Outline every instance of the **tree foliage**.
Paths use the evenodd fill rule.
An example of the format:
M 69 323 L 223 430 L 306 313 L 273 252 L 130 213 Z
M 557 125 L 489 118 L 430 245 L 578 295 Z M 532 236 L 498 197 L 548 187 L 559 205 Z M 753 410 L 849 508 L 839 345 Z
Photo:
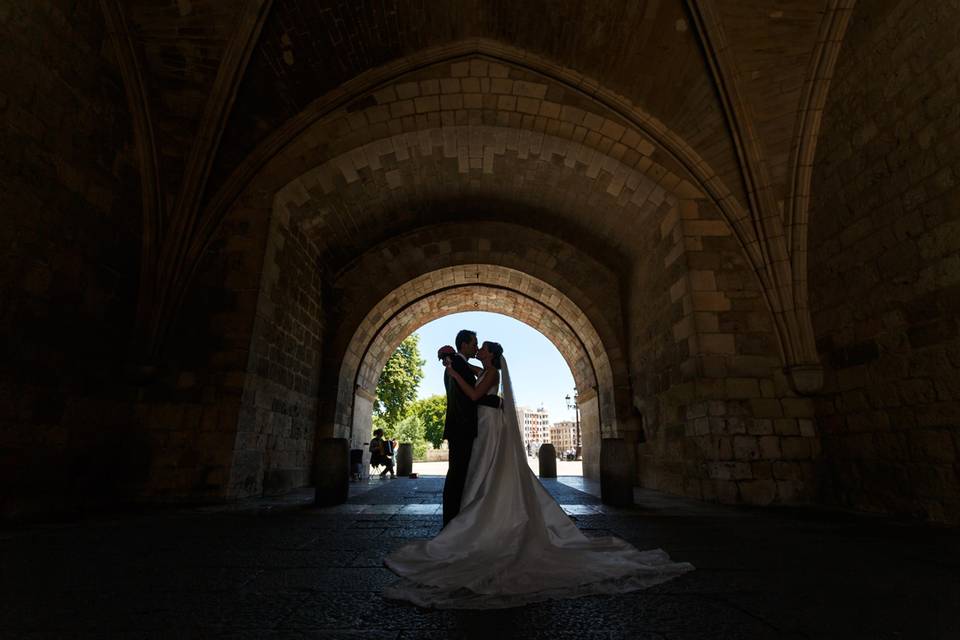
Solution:
M 424 426 L 425 439 L 432 444 L 434 449 L 441 447 L 446 409 L 446 397 L 442 395 L 434 395 L 414 402 L 410 409 L 410 413 L 419 417 Z
M 428 443 L 425 439 L 424 424 L 416 414 L 411 414 L 399 421 L 394 428 L 394 437 L 401 443 L 411 443 L 413 446 L 413 455 L 414 459 L 422 459 L 425 457 Z
M 405 339 L 387 361 L 380 376 L 377 387 L 377 398 L 374 409 L 374 418 L 391 430 L 407 415 L 410 406 L 416 398 L 416 393 L 423 376 L 423 368 L 425 361 L 420 358 L 418 335 L 414 334 Z

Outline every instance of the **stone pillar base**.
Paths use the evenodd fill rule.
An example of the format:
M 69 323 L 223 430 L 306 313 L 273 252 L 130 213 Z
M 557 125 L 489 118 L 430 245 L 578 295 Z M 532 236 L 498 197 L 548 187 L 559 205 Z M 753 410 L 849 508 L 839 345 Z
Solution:
M 630 454 L 628 450 L 626 441 L 622 438 L 603 438 L 601 443 L 600 462 L 601 502 L 613 506 L 629 506 L 633 504 L 633 472 Z
M 401 443 L 398 448 L 397 457 L 397 467 L 395 471 L 398 476 L 408 476 L 412 473 L 413 455 L 412 443 Z
M 539 466 L 539 476 L 542 478 L 557 478 L 557 472 L 556 451 L 554 446 L 549 443 L 545 443 L 540 446 L 538 454 Z
M 319 506 L 331 506 L 345 503 L 349 495 L 349 444 L 346 438 L 323 438 L 318 441 L 315 459 L 316 496 L 315 503 Z

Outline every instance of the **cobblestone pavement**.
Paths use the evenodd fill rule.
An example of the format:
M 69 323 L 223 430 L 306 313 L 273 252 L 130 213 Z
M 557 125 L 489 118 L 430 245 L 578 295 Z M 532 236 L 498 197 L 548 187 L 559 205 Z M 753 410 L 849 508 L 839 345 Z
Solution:
M 0 638 L 160 638 L 183 637 L 278 638 L 637 638 L 642 639 L 743 638 L 960 638 L 960 533 L 875 518 L 820 511 L 734 508 L 703 504 L 649 492 L 638 492 L 638 505 L 627 510 L 604 507 L 596 497 L 555 479 L 543 482 L 588 535 L 617 534 L 641 548 L 662 547 L 675 559 L 693 562 L 698 570 L 643 592 L 618 596 L 596 596 L 489 612 L 429 611 L 381 600 L 381 588 L 395 578 L 380 564 L 384 555 L 406 540 L 437 534 L 442 478 L 375 480 L 366 486 L 354 486 L 349 503 L 326 509 L 311 507 L 309 491 L 226 506 L 149 512 L 0 532 Z

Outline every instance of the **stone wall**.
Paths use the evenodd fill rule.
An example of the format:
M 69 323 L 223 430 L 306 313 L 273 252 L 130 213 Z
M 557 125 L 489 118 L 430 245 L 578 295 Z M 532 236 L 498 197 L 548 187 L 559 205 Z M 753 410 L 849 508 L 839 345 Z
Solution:
M 323 331 L 321 269 L 315 247 L 281 211 L 272 216 L 260 283 L 258 300 L 235 448 L 235 459 L 231 477 L 230 497 L 238 497 L 280 492 L 310 484 L 314 441 L 317 430 L 321 345 Z
M 137 406 L 139 425 L 150 446 L 149 474 L 139 496 L 148 501 L 207 501 L 227 499 L 242 397 L 244 391 L 268 222 L 257 209 L 240 205 L 233 209 L 205 253 L 171 334 L 159 374 L 142 387 Z
M 810 235 L 810 295 L 819 352 L 827 370 L 824 393 L 817 406 L 817 419 L 823 435 L 827 499 L 846 507 L 914 515 L 939 521 L 960 522 L 960 343 L 960 106 L 960 46 L 956 27 L 960 14 L 955 3 L 880 0 L 857 5 L 841 53 L 827 101 L 814 172 Z
M 645 441 L 637 446 L 636 470 L 638 485 L 679 494 L 684 494 L 683 441 L 684 435 L 682 402 L 671 389 L 682 382 L 680 365 L 688 356 L 687 340 L 676 340 L 673 334 L 673 323 L 682 317 L 682 307 L 671 300 L 671 285 L 687 273 L 686 261 L 675 259 L 680 256 L 673 248 L 678 244 L 671 236 L 678 214 L 675 207 L 659 216 L 651 215 L 637 222 L 646 231 L 637 252 L 630 278 L 627 304 L 630 364 L 634 406 L 641 416 Z M 661 225 L 668 220 L 673 222 L 669 227 Z M 679 251 L 683 251 L 682 240 Z
M 140 198 L 125 93 L 96 0 L 68 3 L 39 0 L 0 2 L 0 225 L 0 487 L 0 517 L 23 517 L 46 512 L 87 508 L 116 498 L 142 469 L 139 446 L 127 438 L 132 417 L 129 392 L 123 385 L 123 364 L 135 310 L 140 246 Z
M 600 467 L 601 443 L 602 437 L 616 435 L 609 427 L 604 434 L 600 409 L 599 397 L 591 389 L 586 392 L 579 394 L 579 408 L 580 413 L 583 473 L 584 477 L 596 480 L 600 480 Z
M 372 436 L 372 423 L 371 419 L 375 397 L 361 387 L 355 391 L 352 410 L 353 424 L 349 432 L 342 435 L 336 433 L 337 437 L 349 436 L 351 448 L 359 448 L 365 451 L 365 456 L 369 458 L 368 446 Z
M 204 257 L 171 337 L 160 377 L 145 386 L 137 410 L 150 447 L 150 473 L 141 497 L 151 501 L 218 501 L 279 492 L 309 484 L 317 413 L 321 321 L 320 316 L 320 275 L 314 250 L 298 231 L 255 200 L 243 198 L 230 212 Z
M 660 220 L 649 220 L 647 238 L 633 269 L 630 291 L 631 376 L 634 381 L 635 407 L 642 414 L 646 441 L 637 446 L 638 478 L 640 485 L 700 499 L 755 504 L 811 502 L 816 490 L 814 463 L 821 447 L 814 428 L 812 401 L 795 396 L 786 383 L 770 314 L 757 281 L 728 225 L 708 203 L 686 200 Z
M 211 502 L 279 492 L 310 484 L 319 388 L 320 272 L 312 245 L 258 197 L 245 195 L 230 211 L 204 255 L 170 336 L 158 376 L 142 386 L 137 406 L 138 427 L 147 445 L 149 472 L 138 496 L 144 501 Z

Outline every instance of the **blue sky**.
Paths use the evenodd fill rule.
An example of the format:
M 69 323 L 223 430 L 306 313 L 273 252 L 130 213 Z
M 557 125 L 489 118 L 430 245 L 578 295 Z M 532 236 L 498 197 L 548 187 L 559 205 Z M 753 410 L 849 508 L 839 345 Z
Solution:
M 574 381 L 569 368 L 557 349 L 542 333 L 506 315 L 484 312 L 466 312 L 449 315 L 426 324 L 415 332 L 420 336 L 420 352 L 426 361 L 424 378 L 418 392 L 419 398 L 445 393 L 443 382 L 443 367 L 436 358 L 436 349 L 446 344 L 454 346 L 455 336 L 460 329 L 469 329 L 477 332 L 480 341 L 487 339 L 498 342 L 504 347 L 504 356 L 508 360 L 518 404 L 534 407 L 544 406 L 550 414 L 550 421 L 573 420 L 573 412 L 566 408 L 564 395 L 573 395 Z M 472 363 L 480 365 L 475 359 Z

